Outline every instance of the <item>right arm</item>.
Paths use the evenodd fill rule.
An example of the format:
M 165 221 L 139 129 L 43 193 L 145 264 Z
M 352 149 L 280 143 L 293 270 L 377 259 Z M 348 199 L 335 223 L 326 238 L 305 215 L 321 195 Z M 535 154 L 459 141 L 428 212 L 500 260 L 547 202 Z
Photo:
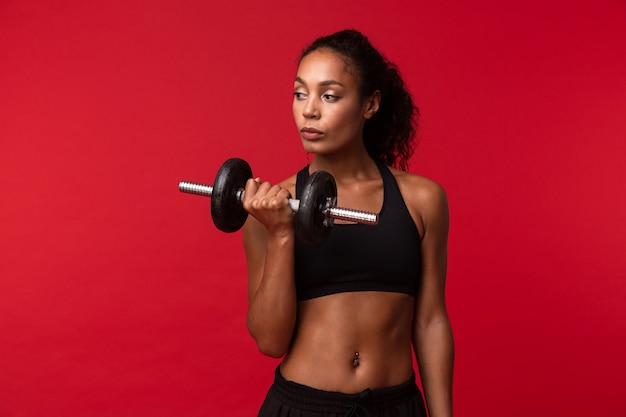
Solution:
M 247 326 L 259 349 L 264 354 L 276 358 L 284 355 L 288 350 L 295 325 L 297 304 L 294 275 L 294 238 L 293 213 L 288 205 L 289 191 L 277 185 L 272 186 L 268 183 L 261 183 L 251 179 L 246 184 L 243 204 L 246 211 L 251 214 L 243 227 L 243 239 L 248 268 L 248 305 Z

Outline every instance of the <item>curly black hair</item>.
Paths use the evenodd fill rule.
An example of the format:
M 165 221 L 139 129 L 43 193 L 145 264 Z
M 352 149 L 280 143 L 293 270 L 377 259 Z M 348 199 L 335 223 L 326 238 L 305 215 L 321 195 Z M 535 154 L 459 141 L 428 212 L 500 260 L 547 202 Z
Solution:
M 340 31 L 317 39 L 302 51 L 299 61 L 312 52 L 322 49 L 330 50 L 344 57 L 350 69 L 354 70 L 360 82 L 360 95 L 362 99 L 368 98 L 378 90 L 381 95 L 380 106 L 377 113 L 365 123 L 363 135 L 364 144 L 370 156 L 376 161 L 405 170 L 408 170 L 408 162 L 413 152 L 413 147 L 419 115 L 419 111 L 405 85 L 396 66 L 385 58 L 370 42 L 367 37 L 358 31 L 350 29 Z

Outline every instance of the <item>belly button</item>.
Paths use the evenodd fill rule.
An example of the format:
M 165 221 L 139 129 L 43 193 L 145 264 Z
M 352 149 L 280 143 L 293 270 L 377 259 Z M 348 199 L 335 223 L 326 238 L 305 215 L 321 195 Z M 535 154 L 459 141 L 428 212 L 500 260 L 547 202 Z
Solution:
M 360 363 L 359 358 L 359 353 L 357 352 L 355 352 L 354 357 L 352 364 L 352 365 L 354 368 L 358 367 Z

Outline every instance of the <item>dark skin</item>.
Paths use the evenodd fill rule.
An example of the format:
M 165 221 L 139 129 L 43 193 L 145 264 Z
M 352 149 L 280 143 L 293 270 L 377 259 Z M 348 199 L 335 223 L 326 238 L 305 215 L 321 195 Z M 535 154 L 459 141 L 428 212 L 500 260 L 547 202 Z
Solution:
M 448 211 L 445 193 L 439 185 L 426 178 L 391 168 L 421 238 L 421 285 L 415 297 L 404 294 L 371 291 L 339 293 L 300 302 L 296 300 L 293 251 L 294 245 L 293 213 L 288 205 L 288 198 L 295 194 L 295 176 L 275 185 L 256 179 L 247 181 L 243 206 L 251 215 L 242 230 L 248 266 L 249 292 L 248 328 L 262 353 L 274 357 L 284 356 L 280 371 L 286 379 L 321 390 L 351 393 L 397 385 L 409 380 L 412 373 L 412 347 L 417 358 L 429 412 L 432 417 L 452 416 L 451 393 L 453 358 L 453 341 L 445 304 L 445 281 L 447 257 Z M 309 171 L 326 170 L 336 178 L 338 190 L 338 205 L 379 213 L 383 203 L 383 183 L 375 163 L 364 148 L 362 134 L 365 121 L 374 115 L 380 106 L 379 92 L 365 99 L 359 96 L 358 80 L 344 58 L 331 51 L 318 50 L 304 57 L 299 66 L 294 88 L 294 116 L 305 150 L 315 155 Z M 356 351 L 359 355 L 360 366 L 352 366 Z

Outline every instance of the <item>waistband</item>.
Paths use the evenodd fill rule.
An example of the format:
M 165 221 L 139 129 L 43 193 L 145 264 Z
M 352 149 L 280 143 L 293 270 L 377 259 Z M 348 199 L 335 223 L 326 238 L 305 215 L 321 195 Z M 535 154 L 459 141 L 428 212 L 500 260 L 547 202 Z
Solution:
M 276 367 L 275 379 L 270 391 L 280 401 L 284 404 L 305 411 L 323 413 L 346 413 L 350 415 L 358 409 L 366 411 L 387 408 L 408 401 L 413 401 L 418 395 L 421 399 L 421 393 L 415 382 L 415 373 L 405 383 L 395 386 L 372 390 L 368 389 L 356 394 L 348 394 L 337 392 L 323 391 L 290 381 L 285 380 L 280 371 L 280 367 Z

